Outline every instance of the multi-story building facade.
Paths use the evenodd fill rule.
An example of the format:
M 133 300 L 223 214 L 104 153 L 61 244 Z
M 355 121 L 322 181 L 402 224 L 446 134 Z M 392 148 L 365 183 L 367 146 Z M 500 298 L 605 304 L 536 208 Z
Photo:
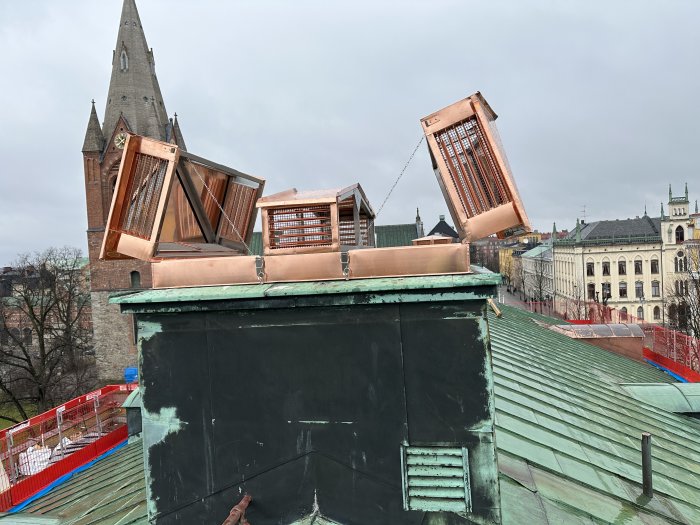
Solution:
M 647 215 L 633 219 L 598 221 L 590 223 L 577 222 L 576 228 L 565 239 L 555 242 L 553 251 L 555 294 L 555 309 L 562 314 L 575 317 L 584 317 L 588 314 L 582 306 L 586 302 L 594 301 L 616 309 L 624 316 L 629 315 L 649 322 L 675 324 L 677 317 L 671 297 L 684 289 L 685 253 L 684 240 L 693 235 L 689 213 L 688 186 L 683 197 L 673 197 L 669 187 L 668 216 L 661 205 L 661 216 L 652 218 Z
M 117 306 L 108 304 L 109 295 L 115 290 L 151 287 L 151 272 L 149 263 L 133 259 L 110 261 L 98 260 L 127 132 L 134 133 L 185 146 L 177 120 L 168 118 L 155 70 L 153 50 L 148 47 L 139 15 L 134 0 L 124 0 L 115 49 L 112 58 L 112 69 L 103 122 L 101 126 L 93 101 L 82 151 L 84 166 L 88 227 L 87 231 L 91 278 L 91 294 L 95 347 L 100 374 L 103 379 L 118 379 L 124 368 L 136 363 L 136 352 L 133 323 L 129 316 L 121 315 Z
M 549 302 L 554 295 L 553 264 L 551 244 L 548 242 L 535 247 L 525 252 L 520 255 L 520 264 L 522 265 L 523 285 L 525 295 L 527 299 L 538 302 Z

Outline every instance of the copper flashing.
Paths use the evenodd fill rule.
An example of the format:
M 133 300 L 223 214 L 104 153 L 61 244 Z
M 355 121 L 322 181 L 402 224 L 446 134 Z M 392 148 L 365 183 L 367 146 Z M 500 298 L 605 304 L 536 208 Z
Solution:
M 358 279 L 377 277 L 419 276 L 470 273 L 469 256 L 469 246 L 461 243 L 452 243 L 448 245 L 437 245 L 393 248 L 355 249 L 346 252 L 304 253 L 266 257 L 243 256 L 237 257 L 207 257 L 182 260 L 164 260 L 152 264 L 153 288 L 163 288 L 239 284 Z
M 390 277 L 413 275 L 461 274 L 470 272 L 469 249 L 468 244 L 452 243 L 448 245 L 439 245 L 417 246 L 390 248 L 379 248 L 371 250 L 354 250 L 349 252 L 349 278 Z
M 483 238 L 495 233 L 500 239 L 531 231 L 531 227 L 512 175 L 494 122 L 497 116 L 480 93 L 478 92 L 420 120 L 427 140 L 434 170 L 461 240 L 467 242 Z
M 186 286 L 199 286 L 237 284 L 255 284 L 260 282 L 256 263 L 259 257 L 253 256 L 239 256 L 235 257 L 204 257 L 185 259 L 162 260 L 152 264 L 152 282 L 154 288 L 174 288 Z
M 136 258 L 153 262 L 162 259 L 247 254 L 257 211 L 255 203 L 262 193 L 264 180 L 212 162 L 185 151 L 175 145 L 131 134 L 127 139 L 116 184 L 100 257 L 104 259 Z
M 256 206 L 262 210 L 263 248 L 265 256 L 307 253 L 337 252 L 353 248 L 374 246 L 374 219 L 375 215 L 359 183 L 342 189 L 322 190 L 299 192 L 295 188 L 259 199 Z

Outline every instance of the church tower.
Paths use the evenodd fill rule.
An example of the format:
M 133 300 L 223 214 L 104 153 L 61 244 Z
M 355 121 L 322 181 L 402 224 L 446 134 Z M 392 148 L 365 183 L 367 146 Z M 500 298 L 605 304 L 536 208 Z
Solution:
M 116 43 L 112 58 L 112 70 L 102 126 L 99 121 L 93 100 L 82 150 L 83 155 L 88 226 L 88 253 L 90 261 L 92 309 L 95 351 L 100 377 L 105 380 L 121 379 L 124 367 L 135 366 L 137 360 L 133 324 L 129 316 L 120 315 L 119 308 L 108 304 L 109 293 L 130 288 L 147 288 L 151 286 L 150 264 L 136 260 L 100 261 L 99 255 L 120 163 L 126 133 L 133 133 L 177 144 L 185 148 L 177 118 L 169 120 L 156 75 L 153 51 L 148 47 L 135 0 L 124 0 Z

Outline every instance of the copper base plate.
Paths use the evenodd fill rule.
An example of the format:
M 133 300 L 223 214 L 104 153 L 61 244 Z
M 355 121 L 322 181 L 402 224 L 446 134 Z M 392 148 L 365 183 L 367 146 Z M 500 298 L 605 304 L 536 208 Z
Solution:
M 336 252 L 313 254 L 298 254 L 261 257 L 251 256 L 223 257 L 208 257 L 189 259 L 163 260 L 152 264 L 153 288 L 168 288 L 219 285 L 357 279 L 470 273 L 469 244 L 456 244 L 350 250 L 347 254 L 347 262 L 344 274 L 343 254 Z

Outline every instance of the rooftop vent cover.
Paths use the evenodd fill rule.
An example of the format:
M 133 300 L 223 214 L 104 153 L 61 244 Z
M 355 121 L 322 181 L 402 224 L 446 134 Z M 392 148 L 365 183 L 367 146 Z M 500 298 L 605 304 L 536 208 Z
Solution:
M 116 184 L 101 253 L 102 259 L 121 259 L 131 257 L 146 260 L 186 257 L 247 254 L 257 211 L 255 204 L 263 190 L 265 181 L 196 156 L 173 145 L 136 135 L 127 138 Z
M 427 139 L 434 170 L 456 226 L 462 240 L 473 241 L 496 233 L 500 239 L 528 232 L 531 228 L 512 176 L 494 121 L 497 116 L 479 92 L 422 119 L 421 123 Z
M 301 192 L 293 189 L 259 199 L 257 205 L 262 211 L 264 255 L 342 251 L 347 249 L 374 246 L 374 213 L 358 183 L 345 189 Z
M 447 511 L 464 515 L 471 512 L 471 495 L 468 463 L 468 449 L 458 447 L 432 447 L 403 446 L 401 452 L 404 494 L 404 509 L 430 512 Z

